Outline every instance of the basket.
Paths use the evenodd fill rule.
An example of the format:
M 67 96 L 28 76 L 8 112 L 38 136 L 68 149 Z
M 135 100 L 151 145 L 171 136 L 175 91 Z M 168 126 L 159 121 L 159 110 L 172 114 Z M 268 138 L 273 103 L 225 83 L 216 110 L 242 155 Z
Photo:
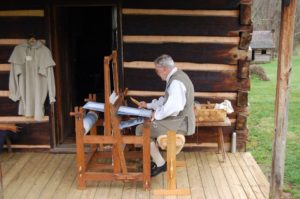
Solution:
M 224 122 L 226 118 L 227 114 L 225 110 L 221 109 L 214 109 L 214 105 L 216 104 L 195 104 L 195 112 L 196 122 Z

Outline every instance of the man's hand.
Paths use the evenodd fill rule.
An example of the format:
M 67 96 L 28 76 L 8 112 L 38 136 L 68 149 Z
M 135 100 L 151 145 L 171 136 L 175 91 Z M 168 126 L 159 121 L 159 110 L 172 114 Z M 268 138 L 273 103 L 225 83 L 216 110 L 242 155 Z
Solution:
M 140 103 L 139 101 L 139 107 L 137 108 L 147 108 L 147 103 L 145 101 L 141 101 Z
M 155 119 L 155 111 L 153 111 L 151 117 L 151 121 L 154 121 Z

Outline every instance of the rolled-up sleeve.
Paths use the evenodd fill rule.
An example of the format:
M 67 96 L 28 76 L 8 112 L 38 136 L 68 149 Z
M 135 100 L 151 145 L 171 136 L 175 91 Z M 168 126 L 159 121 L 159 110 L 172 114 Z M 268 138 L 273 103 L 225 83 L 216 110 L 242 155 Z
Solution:
M 169 116 L 176 116 L 180 113 L 179 112 L 183 110 L 186 103 L 186 89 L 183 83 L 177 80 L 173 80 L 167 91 L 169 95 L 167 100 L 165 104 L 162 106 L 156 109 L 154 117 L 157 120 L 161 120 Z

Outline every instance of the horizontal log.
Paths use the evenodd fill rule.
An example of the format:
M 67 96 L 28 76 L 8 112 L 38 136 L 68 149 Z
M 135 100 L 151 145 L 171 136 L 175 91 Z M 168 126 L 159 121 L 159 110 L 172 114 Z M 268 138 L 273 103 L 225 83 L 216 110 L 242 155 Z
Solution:
M 182 70 L 187 71 L 231 71 L 236 72 L 237 70 L 237 66 L 235 65 L 221 64 L 201 63 L 181 62 L 176 62 L 176 67 Z M 123 62 L 124 68 L 139 69 L 154 69 L 155 67 L 153 62 L 141 61 L 134 61 L 130 62 Z
M 4 10 L 0 11 L 0 17 L 44 17 L 44 10 L 5 10 L 3 11 Z
M 17 116 L 1 116 L 0 119 L 0 123 L 12 123 L 16 124 L 21 123 L 40 123 L 49 122 L 49 116 L 44 116 L 41 121 L 35 121 L 33 117 Z
M 253 4 L 253 0 L 240 0 L 240 4 L 247 5 L 252 5 Z
M 8 97 L 9 95 L 9 91 L 4 90 L 0 90 L 0 97 Z
M 3 63 L 8 63 L 9 57 L 10 59 L 11 53 L 12 53 L 15 46 L 11 45 L 0 45 L 0 61 L 1 65 Z
M 240 107 L 236 106 L 236 99 L 232 99 L 234 100 L 230 100 L 232 106 L 234 110 L 234 112 L 230 114 L 227 114 L 233 124 L 232 120 L 234 120 L 235 121 L 237 117 L 237 114 L 241 112 L 244 114 L 246 114 L 246 112 L 245 112 L 248 107 Z M 225 98 L 214 97 L 200 97 L 196 96 L 195 99 L 196 102 L 201 104 L 205 104 L 209 102 L 212 103 L 220 103 L 224 102 Z M 135 98 L 139 101 L 151 102 L 154 99 L 160 97 L 158 96 L 132 96 Z M 136 104 L 135 104 L 131 101 L 129 97 L 127 98 L 126 99 L 127 105 L 132 107 L 136 107 Z
M 12 143 L 11 148 L 16 149 L 49 149 L 52 147 L 49 145 L 37 145 L 21 144 L 13 144 Z M 8 148 L 6 147 L 8 146 L 4 145 L 5 148 Z
M 20 103 L 16 102 L 15 102 L 8 98 L 8 96 L 4 97 L 0 97 L 0 116 L 10 116 L 17 115 L 18 111 L 18 104 Z
M 185 10 L 157 9 L 128 9 L 124 8 L 123 10 L 122 8 L 122 14 L 127 15 L 166 15 L 171 16 L 169 15 L 180 16 L 212 16 L 231 17 L 238 17 L 239 15 L 239 10 Z
M 186 136 L 187 143 L 188 142 L 204 143 L 209 142 L 216 142 L 217 140 L 217 128 L 213 127 L 197 127 L 193 139 L 192 137 Z M 235 130 L 234 125 L 230 126 L 224 127 L 221 129 L 223 129 L 224 141 L 227 142 L 231 142 L 231 136 L 233 131 Z
M 10 64 L 0 64 L 0 72 L 6 72 L 10 71 Z
M 144 36 L 136 35 L 132 36 L 124 35 L 123 38 L 123 42 L 126 43 L 148 43 L 152 44 L 171 43 L 207 43 L 226 44 L 239 44 L 240 37 L 227 37 L 207 36 Z
M 44 17 L 0 17 L 0 25 L 1 23 L 0 30 L 0 38 L 13 38 L 11 39 L 18 38 L 29 38 L 34 32 L 35 37 L 40 39 L 41 38 L 47 38 L 46 35 L 46 30 L 45 26 L 46 20 Z
M 237 94 L 238 93 L 233 93 L 215 92 L 195 92 L 195 97 L 215 98 L 227 99 L 230 100 L 236 100 Z M 143 91 L 129 90 L 127 93 L 128 96 L 151 96 L 156 97 L 163 96 L 164 94 L 164 92 L 156 91 Z
M 31 145 L 49 145 L 50 143 L 50 135 L 51 129 L 50 131 L 50 126 L 49 122 L 41 122 L 37 123 L 17 123 L 17 126 L 20 127 L 20 131 L 18 134 L 18 139 L 17 139 L 13 142 L 14 144 Z
M 17 126 L 14 124 L 1 124 L 0 122 L 0 130 L 8 131 L 6 130 L 11 131 L 16 133 L 18 130 Z
M 198 44 L 184 43 L 171 43 L 155 44 L 133 43 L 124 43 L 124 61 L 128 62 L 133 61 L 139 60 L 144 61 L 152 61 L 157 58 L 158 55 L 164 54 L 168 54 L 174 58 L 176 62 L 182 62 L 205 63 L 228 64 L 232 65 L 236 65 L 238 59 L 245 59 L 248 55 L 248 51 L 242 51 L 237 49 L 237 45 L 231 44 L 208 44 L 202 43 Z
M 241 81 L 236 77 L 237 73 L 233 71 L 185 71 L 190 78 L 194 85 L 195 92 L 234 92 L 239 90 L 248 86 L 247 81 Z M 124 78 L 124 82 L 126 86 L 131 90 L 147 90 L 160 91 L 165 89 L 165 82 L 161 81 L 159 77 L 156 75 L 155 70 L 151 69 L 131 69 L 125 68 L 124 73 L 125 74 Z
M 239 32 L 244 32 L 246 31 L 251 32 L 251 26 L 246 26 L 240 25 L 239 18 L 229 17 L 213 17 L 215 16 L 207 17 L 183 16 L 162 16 L 144 15 L 140 16 L 132 15 L 124 15 L 122 18 L 122 23 L 123 35 L 166 35 L 173 36 L 177 35 L 184 36 L 239 36 Z M 135 27 L 143 27 L 138 29 Z M 159 23 L 156 22 L 159 21 Z
M 0 90 L 8 90 L 9 88 L 9 72 L 1 72 L 0 75 Z
M 27 42 L 27 39 L 0 39 L 0 45 L 17 45 Z M 45 40 L 39 40 L 42 41 L 45 45 Z
M 228 10 L 238 10 L 240 4 L 240 0 L 220 0 L 216 1 L 192 0 L 187 1 L 183 3 L 182 0 L 172 0 L 172 2 L 168 1 L 154 0 L 149 1 L 131 0 L 127 0 L 122 2 L 123 3 L 122 7 L 125 8 L 135 8 L 156 9 L 181 9 L 185 10 L 186 9 L 197 10 L 201 9 L 206 10 L 219 10 L 223 9 Z

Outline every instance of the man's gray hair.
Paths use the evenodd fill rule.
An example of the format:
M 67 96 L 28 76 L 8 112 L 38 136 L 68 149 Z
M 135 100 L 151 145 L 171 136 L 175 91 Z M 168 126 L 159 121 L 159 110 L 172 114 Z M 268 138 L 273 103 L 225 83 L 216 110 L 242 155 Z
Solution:
M 168 54 L 164 54 L 160 56 L 154 60 L 154 64 L 158 67 L 165 67 L 171 69 L 173 69 L 175 66 L 175 64 L 171 56 L 167 55 Z

